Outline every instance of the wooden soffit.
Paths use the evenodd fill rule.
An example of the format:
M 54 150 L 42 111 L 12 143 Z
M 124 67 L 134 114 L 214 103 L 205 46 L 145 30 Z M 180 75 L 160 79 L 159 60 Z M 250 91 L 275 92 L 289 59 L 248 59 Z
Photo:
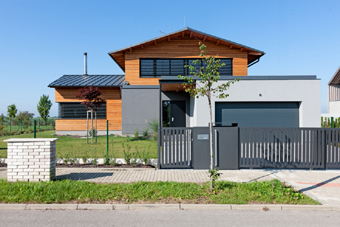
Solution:
M 240 51 L 244 51 L 248 53 L 248 65 L 263 56 L 265 53 L 261 51 L 234 42 L 201 32 L 188 27 L 183 29 L 154 38 L 131 46 L 127 47 L 114 51 L 108 53 L 113 60 L 119 65 L 121 69 L 125 72 L 125 51 L 133 52 L 137 48 L 143 49 L 149 45 L 156 45 L 161 42 L 170 42 L 174 39 L 197 39 L 197 40 L 214 42 L 217 45 L 225 45 L 233 49 L 239 49 Z

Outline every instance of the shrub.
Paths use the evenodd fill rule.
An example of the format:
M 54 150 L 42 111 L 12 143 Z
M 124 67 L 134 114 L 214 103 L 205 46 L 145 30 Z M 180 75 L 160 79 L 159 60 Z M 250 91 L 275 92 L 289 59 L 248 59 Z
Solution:
M 149 132 L 147 131 L 150 129 L 146 128 L 143 132 L 143 137 L 146 137 L 144 138 L 148 137 Z
M 158 119 L 153 119 L 149 122 L 148 123 L 150 127 L 153 132 L 152 138 L 157 141 L 158 137 L 158 130 L 159 124 Z
M 0 126 L 0 131 L 4 130 L 3 129 L 3 126 L 1 124 Z
M 134 132 L 134 136 L 137 140 L 139 137 L 139 132 L 137 127 Z
M 131 164 L 131 160 L 132 156 L 133 153 L 129 150 L 131 150 L 131 145 L 127 144 L 126 146 L 126 150 L 125 147 L 124 143 L 122 143 L 124 158 L 125 162 L 129 165 Z
M 84 164 L 86 164 L 89 158 L 88 151 L 86 150 L 84 150 L 83 154 L 82 152 L 82 157 L 81 157 Z
M 146 149 L 144 148 L 140 154 L 139 152 L 139 157 L 142 161 L 143 159 L 144 164 L 146 165 L 148 161 L 149 158 L 150 160 L 150 149 L 151 145 L 148 145 L 150 146 Z
M 92 138 L 92 134 L 94 137 L 97 136 L 97 133 L 95 129 L 96 128 L 91 128 L 93 129 L 89 130 L 89 134 Z

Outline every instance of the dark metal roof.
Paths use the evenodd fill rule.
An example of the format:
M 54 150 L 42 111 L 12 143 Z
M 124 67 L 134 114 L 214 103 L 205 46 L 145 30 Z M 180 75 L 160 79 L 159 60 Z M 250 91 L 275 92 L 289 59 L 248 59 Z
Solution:
M 265 52 L 249 47 L 232 41 L 215 36 L 196 30 L 193 29 L 189 27 L 187 27 L 173 32 L 162 35 L 158 37 L 141 42 L 134 45 L 133 45 L 123 48 L 113 51 L 112 51 L 108 53 L 109 55 L 117 52 L 121 51 L 137 46 L 144 44 L 148 42 L 160 39 L 183 31 L 189 30 L 193 32 L 199 33 L 206 36 L 209 36 L 216 39 L 227 42 L 231 44 L 246 48 L 260 53 L 264 55 L 265 53 Z
M 340 67 L 339 67 L 329 82 L 328 85 L 340 85 Z
M 124 83 L 125 75 L 63 75 L 63 76 L 48 85 L 48 87 L 83 87 L 87 86 L 104 87 L 118 87 L 122 84 Z
M 280 75 L 282 76 L 220 76 L 220 81 L 227 80 L 233 80 L 237 78 L 238 78 L 241 80 L 320 80 L 314 75 L 296 75 L 284 76 Z M 183 79 L 181 79 L 175 76 L 162 76 L 160 80 L 159 79 L 160 83 L 165 83 L 175 81 L 183 81 Z M 201 79 L 197 77 L 193 79 L 196 80 L 201 80 Z

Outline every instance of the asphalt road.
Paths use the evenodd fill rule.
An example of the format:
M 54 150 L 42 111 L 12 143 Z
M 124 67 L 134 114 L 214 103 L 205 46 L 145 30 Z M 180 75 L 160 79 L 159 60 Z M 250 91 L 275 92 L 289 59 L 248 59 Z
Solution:
M 33 226 L 37 227 L 42 226 L 70 226 L 75 227 L 82 226 L 109 226 L 122 227 L 127 226 L 131 227 L 136 226 L 141 227 L 148 226 L 146 227 L 155 226 L 159 227 L 166 226 L 186 227 L 195 226 L 195 227 L 202 226 L 273 226 L 277 227 L 298 226 L 328 226 L 339 226 L 340 220 L 340 212 L 334 211 L 231 211 L 209 210 L 168 211 L 164 210 L 142 211 L 103 211 L 87 210 L 81 211 L 77 210 L 65 211 L 58 211 L 48 210 L 44 211 L 24 210 L 2 210 L 0 213 L 0 226 L 12 227 L 21 226 Z

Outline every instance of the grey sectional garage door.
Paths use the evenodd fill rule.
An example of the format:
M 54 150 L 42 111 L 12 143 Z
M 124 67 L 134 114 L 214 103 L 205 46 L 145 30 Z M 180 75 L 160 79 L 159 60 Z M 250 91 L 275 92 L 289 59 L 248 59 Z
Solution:
M 239 127 L 299 127 L 299 103 L 295 102 L 228 102 L 230 103 L 222 102 L 215 102 L 215 123 L 219 122 L 226 123 L 238 123 Z

